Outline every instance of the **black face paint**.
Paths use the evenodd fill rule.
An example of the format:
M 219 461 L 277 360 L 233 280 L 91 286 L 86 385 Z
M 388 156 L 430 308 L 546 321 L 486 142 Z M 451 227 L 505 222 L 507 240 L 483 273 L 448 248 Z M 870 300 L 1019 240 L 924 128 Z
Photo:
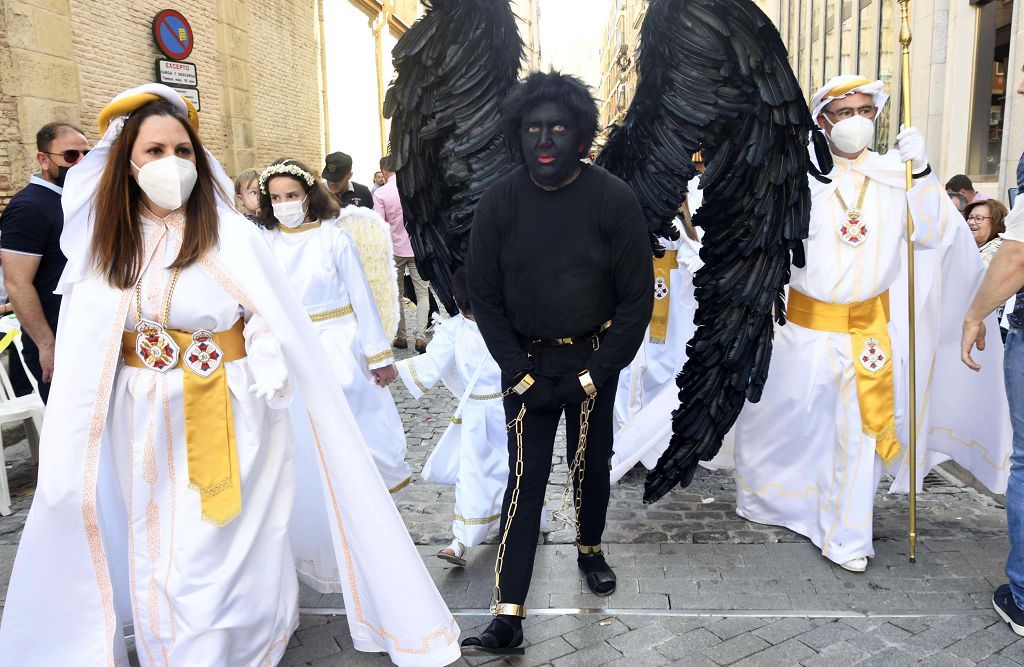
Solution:
M 523 116 L 520 132 L 520 138 L 524 160 L 534 182 L 544 187 L 555 188 L 566 184 L 573 176 L 579 167 L 580 152 L 580 129 L 568 109 L 562 105 L 554 102 L 544 102 L 528 112 Z
M 58 165 L 58 173 L 54 179 L 54 184 L 62 188 L 64 187 L 65 179 L 70 167 L 66 166 Z

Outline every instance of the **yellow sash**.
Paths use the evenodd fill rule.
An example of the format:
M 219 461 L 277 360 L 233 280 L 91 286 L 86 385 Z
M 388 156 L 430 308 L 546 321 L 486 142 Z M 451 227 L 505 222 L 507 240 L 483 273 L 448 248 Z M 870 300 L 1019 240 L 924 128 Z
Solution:
M 790 288 L 788 300 L 788 319 L 794 324 L 813 330 L 851 335 L 853 365 L 855 370 L 863 434 L 876 439 L 876 450 L 886 464 L 890 463 L 900 453 L 900 445 L 896 436 L 894 376 L 892 366 L 892 346 L 887 327 L 889 320 L 889 296 L 888 291 L 868 301 L 850 304 L 836 304 L 819 301 Z
M 231 399 L 224 364 L 246 357 L 242 320 L 238 320 L 229 330 L 213 334 L 212 340 L 223 352 L 221 363 L 208 377 L 202 377 L 185 366 L 186 351 L 193 342 L 192 333 L 170 329 L 165 331 L 181 349 L 176 367 L 183 369 L 183 392 L 186 445 L 190 487 L 200 492 L 202 517 L 206 520 L 220 526 L 229 524 L 241 511 L 241 480 L 234 432 Z M 136 331 L 123 333 L 122 355 L 126 365 L 137 368 L 147 368 L 135 353 Z
M 677 256 L 677 250 L 668 250 L 662 258 L 654 258 L 655 294 L 654 305 L 650 325 L 650 342 L 656 344 L 666 344 L 670 307 L 671 271 L 678 267 Z

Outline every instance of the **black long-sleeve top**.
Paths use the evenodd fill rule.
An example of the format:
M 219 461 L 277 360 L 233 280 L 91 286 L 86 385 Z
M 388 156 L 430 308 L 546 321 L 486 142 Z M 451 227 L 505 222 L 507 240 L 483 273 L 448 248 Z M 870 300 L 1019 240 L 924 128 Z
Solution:
M 641 343 L 654 306 L 652 256 L 646 224 L 638 199 L 624 182 L 597 166 L 584 164 L 576 181 L 557 191 L 547 191 L 534 184 L 523 166 L 496 182 L 482 197 L 476 209 L 472 227 L 467 275 L 474 314 L 489 350 L 505 374 L 513 376 L 534 370 L 527 352 L 527 339 L 555 339 L 582 336 L 597 331 L 607 320 L 614 322 L 586 367 L 599 386 L 630 363 Z

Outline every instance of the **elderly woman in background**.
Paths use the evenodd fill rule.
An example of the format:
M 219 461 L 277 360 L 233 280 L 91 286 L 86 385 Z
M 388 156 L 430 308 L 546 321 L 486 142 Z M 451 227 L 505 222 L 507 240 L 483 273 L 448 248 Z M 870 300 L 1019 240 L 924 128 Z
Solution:
M 1008 214 L 1008 209 L 998 201 L 992 200 L 986 200 L 969 204 L 963 212 L 972 233 L 981 253 L 983 262 L 987 268 L 1001 245 L 1002 241 L 999 237 L 1005 230 L 1005 219 Z

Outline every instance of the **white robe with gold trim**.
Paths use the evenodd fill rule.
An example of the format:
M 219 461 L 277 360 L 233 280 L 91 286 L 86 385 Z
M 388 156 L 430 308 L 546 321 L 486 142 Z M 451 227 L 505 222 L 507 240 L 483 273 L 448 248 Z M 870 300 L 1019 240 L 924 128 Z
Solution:
M 414 398 L 419 399 L 440 381 L 459 399 L 465 396 L 423 468 L 421 475 L 425 481 L 455 486 L 456 499 L 452 527 L 454 535 L 466 548 L 479 544 L 497 529 L 509 472 L 506 428 L 502 394 L 500 369 L 489 353 L 475 322 L 458 315 L 439 323 L 425 353 L 398 362 L 399 375 Z
M 370 370 L 395 363 L 389 339 L 383 330 L 373 296 L 362 272 L 361 264 L 349 234 L 329 221 L 319 227 L 293 234 L 264 230 L 263 235 L 301 300 L 301 306 L 311 316 L 350 307 L 351 314 L 314 321 L 313 326 L 329 356 L 334 376 L 356 420 L 385 484 L 396 500 L 403 494 L 411 480 L 411 470 L 405 460 L 406 442 L 402 422 L 390 390 L 374 383 Z M 297 484 L 300 489 L 317 488 L 319 493 L 304 493 L 297 496 L 289 529 L 299 578 L 306 584 L 323 593 L 342 592 L 341 577 L 331 544 L 320 537 L 329 532 L 330 525 L 323 501 L 319 470 L 315 455 L 307 408 L 302 400 L 295 400 L 289 410 L 298 445 L 296 455 Z
M 197 494 L 187 486 L 179 369 L 157 380 L 121 362 L 121 337 L 135 304 L 132 290 L 113 289 L 90 265 L 91 195 L 81 183 L 96 182 L 109 152 L 109 135 L 69 175 L 63 250 L 70 260 L 62 280 L 63 297 L 51 396 L 41 438 L 39 482 L 14 566 L 0 629 L 0 663 L 38 667 L 127 665 L 123 626 L 134 623 L 142 665 L 274 665 L 279 661 L 297 620 L 296 577 L 286 530 L 294 495 L 320 491 L 294 488 L 294 447 L 285 414 L 270 411 L 249 393 L 249 360 L 226 363 L 242 479 L 242 514 L 221 529 L 202 522 Z M 416 667 L 448 664 L 459 658 L 459 627 L 441 599 L 383 483 L 344 397 L 323 379 L 329 360 L 286 278 L 254 226 L 221 201 L 219 247 L 181 274 L 170 312 L 171 326 L 220 328 L 242 315 L 251 324 L 257 316 L 280 342 L 294 390 L 304 398 L 315 438 L 304 446 L 314 447 L 330 530 L 319 537 L 332 545 L 342 577 L 349 630 L 358 651 L 387 651 L 396 664 Z M 144 313 L 156 313 L 167 270 L 145 292 Z M 71 619 L 53 636 L 53 619 Z M 223 188 L 230 192 L 230 181 L 214 166 Z
M 833 303 L 852 303 L 870 299 L 890 290 L 897 429 L 903 451 L 890 470 L 897 476 L 891 491 L 906 490 L 907 305 L 905 269 L 905 213 L 908 201 L 915 223 L 919 431 L 918 450 L 918 487 L 929 468 L 952 457 L 995 492 L 1004 491 L 1008 470 L 1010 430 L 1001 375 L 1002 349 L 997 326 L 989 326 L 989 348 L 981 354 L 985 372 L 974 375 L 958 359 L 961 320 L 984 274 L 973 238 L 933 174 L 919 180 L 908 194 L 905 188 L 905 169 L 895 150 L 883 156 L 868 151 L 855 161 L 837 158 L 830 186 L 811 180 L 813 203 L 809 238 L 805 242 L 807 267 L 794 268 L 790 286 L 816 299 Z M 777 327 L 769 376 L 760 403 L 746 405 L 734 428 L 738 514 L 755 522 L 785 526 L 811 539 L 830 560 L 840 563 L 872 554 L 873 497 L 884 468 L 872 438 L 862 433 L 850 335 L 810 330 L 791 323 Z M 862 210 L 868 229 L 864 245 L 854 248 L 841 239 L 837 228 L 846 215 L 834 193 L 838 187 L 848 205 L 855 206 L 864 176 L 872 178 Z

